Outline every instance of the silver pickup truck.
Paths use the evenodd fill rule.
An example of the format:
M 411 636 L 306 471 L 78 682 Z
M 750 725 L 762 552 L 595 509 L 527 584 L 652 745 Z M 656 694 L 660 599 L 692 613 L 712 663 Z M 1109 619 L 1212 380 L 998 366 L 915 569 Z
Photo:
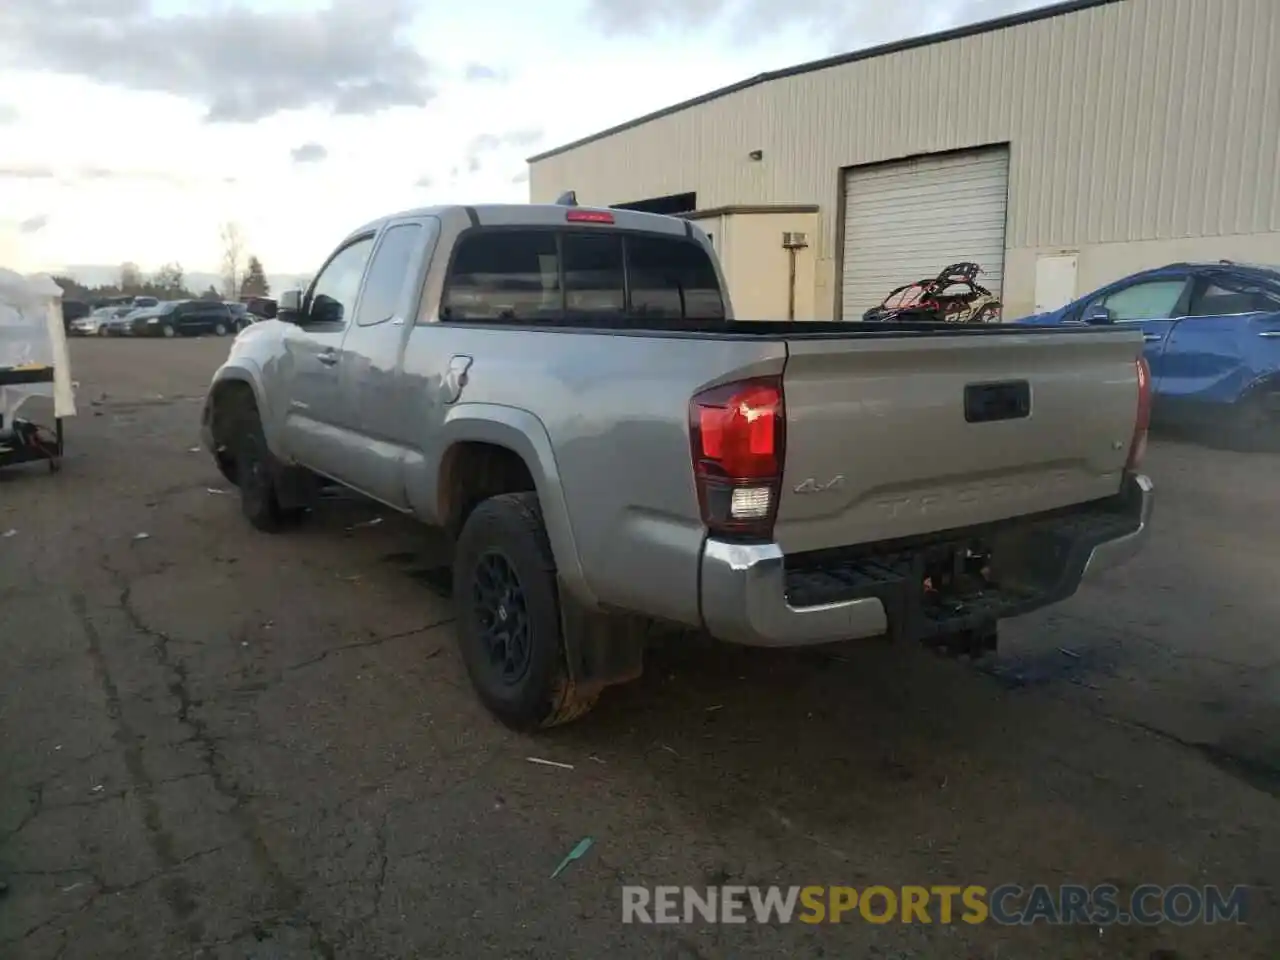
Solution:
M 203 436 L 221 471 L 239 487 L 243 513 L 260 530 L 280 530 L 303 515 L 321 483 L 336 482 L 448 532 L 455 542 L 453 581 L 460 652 L 480 698 L 503 722 L 523 730 L 549 726 L 581 716 L 605 687 L 639 676 L 650 624 L 684 625 L 733 643 L 796 646 L 881 636 L 975 655 L 994 646 L 997 621 L 1064 599 L 1086 578 L 1134 555 L 1147 534 L 1154 488 L 1138 469 L 1145 445 L 1151 391 L 1137 331 L 988 325 L 737 321 L 707 236 L 683 219 L 565 204 L 428 208 L 391 216 L 361 227 L 337 246 L 306 292 L 285 292 L 275 317 L 242 331 L 212 382 L 203 413 Z

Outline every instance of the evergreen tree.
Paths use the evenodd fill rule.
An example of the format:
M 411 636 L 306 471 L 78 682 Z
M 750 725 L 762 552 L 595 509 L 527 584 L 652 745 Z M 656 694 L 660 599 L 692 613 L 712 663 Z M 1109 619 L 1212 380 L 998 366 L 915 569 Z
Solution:
M 270 288 L 261 262 L 256 256 L 250 255 L 247 262 L 246 274 L 240 289 L 241 296 L 257 296 L 264 297 L 269 296 Z

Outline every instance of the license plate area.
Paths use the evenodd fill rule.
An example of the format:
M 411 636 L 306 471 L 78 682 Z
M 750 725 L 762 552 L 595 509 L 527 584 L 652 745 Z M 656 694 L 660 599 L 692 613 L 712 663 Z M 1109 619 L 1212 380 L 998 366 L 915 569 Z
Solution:
M 1031 394 L 1029 382 L 1024 380 L 991 383 L 967 384 L 964 391 L 964 406 L 966 423 L 995 422 L 1027 418 L 1031 411 Z

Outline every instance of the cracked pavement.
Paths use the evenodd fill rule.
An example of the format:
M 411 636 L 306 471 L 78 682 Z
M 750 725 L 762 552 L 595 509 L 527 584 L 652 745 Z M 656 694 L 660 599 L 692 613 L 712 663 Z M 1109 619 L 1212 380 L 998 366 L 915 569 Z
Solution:
M 582 723 L 533 740 L 501 729 L 473 699 L 453 644 L 451 603 L 431 584 L 448 553 L 437 537 L 395 517 L 347 497 L 326 501 L 302 530 L 276 538 L 253 533 L 239 517 L 234 495 L 196 444 L 200 397 L 227 341 L 74 341 L 81 415 L 70 423 L 64 472 L 0 471 L 0 547 L 0 880 L 0 958 L 108 958 L 747 958 L 849 956 L 929 960 L 1276 957 L 1280 855 L 1280 592 L 1280 518 L 1274 509 L 1278 458 L 1237 456 L 1174 441 L 1154 443 L 1148 465 L 1160 491 L 1154 540 L 1144 557 L 1060 607 L 1003 627 L 1001 655 L 978 667 L 870 644 L 788 653 L 731 649 L 694 637 L 668 637 L 637 684 L 615 691 Z M 1253 885 L 1247 926 L 1071 929 L 903 925 L 634 927 L 620 923 L 620 885 L 743 883 L 1212 883 Z M 554 881 L 554 867 L 584 835 L 596 843 Z M 531 755 L 573 765 L 571 770 L 528 763 Z

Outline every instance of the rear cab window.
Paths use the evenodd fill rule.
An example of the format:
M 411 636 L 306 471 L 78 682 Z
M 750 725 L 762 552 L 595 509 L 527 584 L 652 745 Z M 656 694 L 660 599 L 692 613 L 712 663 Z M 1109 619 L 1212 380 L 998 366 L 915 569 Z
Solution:
M 497 227 L 472 231 L 460 239 L 447 275 L 440 319 L 453 322 L 496 322 L 584 326 L 592 325 L 649 327 L 669 321 L 724 321 L 725 306 L 714 264 L 703 246 L 685 238 L 616 230 Z

